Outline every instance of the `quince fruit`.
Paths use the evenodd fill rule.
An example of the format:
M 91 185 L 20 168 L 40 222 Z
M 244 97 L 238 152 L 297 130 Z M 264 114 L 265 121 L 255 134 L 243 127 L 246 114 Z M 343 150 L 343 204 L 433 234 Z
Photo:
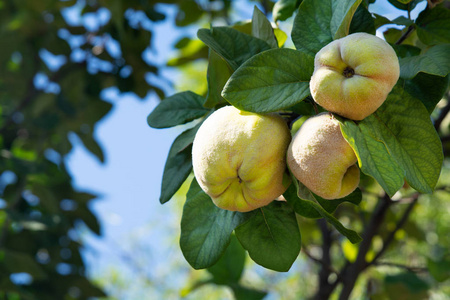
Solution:
M 400 71 L 398 58 L 392 47 L 385 41 L 373 35 L 365 33 L 355 33 L 334 41 L 321 49 L 315 56 L 315 68 L 310 83 L 310 90 L 315 102 L 327 110 L 353 120 L 361 120 L 375 112 L 383 103 L 398 80 Z
M 232 106 L 225 106 L 216 111 L 208 117 L 200 127 L 193 142 L 192 158 L 194 174 L 200 186 L 212 199 L 215 205 L 223 209 L 234 211 L 247 212 L 266 205 L 285 192 L 287 186 L 283 179 L 286 168 L 286 153 L 291 137 L 289 129 L 283 118 L 276 114 L 259 114 L 242 111 Z

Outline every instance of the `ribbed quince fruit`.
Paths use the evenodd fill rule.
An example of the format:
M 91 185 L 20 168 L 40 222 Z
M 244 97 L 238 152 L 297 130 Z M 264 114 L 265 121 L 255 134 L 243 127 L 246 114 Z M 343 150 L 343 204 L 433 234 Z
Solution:
M 286 168 L 286 153 L 291 137 L 287 124 L 278 114 L 259 114 L 242 111 L 232 106 L 225 106 L 216 111 L 207 118 L 198 130 L 193 143 L 192 158 L 194 174 L 200 186 L 211 198 L 218 207 L 232 211 L 247 212 L 266 205 L 285 192 L 287 187 L 283 179 Z
M 353 120 L 361 120 L 375 112 L 383 103 L 399 78 L 399 62 L 396 54 L 392 47 L 385 41 L 373 35 L 365 33 L 355 33 L 334 41 L 321 49 L 315 56 L 315 69 L 310 81 L 310 91 L 315 101 L 321 106 L 327 110 Z
M 325 199 L 338 199 L 346 196 L 356 189 L 359 183 L 360 176 L 360 171 L 356 164 L 357 158 L 353 150 L 344 138 L 340 129 L 339 122 L 333 117 L 331 113 L 326 112 L 310 118 L 304 122 L 293 138 L 287 153 L 287 162 L 291 171 L 296 178 L 314 193 Z

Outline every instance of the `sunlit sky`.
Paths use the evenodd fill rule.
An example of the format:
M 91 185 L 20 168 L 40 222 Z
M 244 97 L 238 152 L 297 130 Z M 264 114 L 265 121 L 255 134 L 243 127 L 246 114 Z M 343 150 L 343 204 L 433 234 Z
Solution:
M 109 89 L 103 95 L 105 100 L 114 104 L 114 109 L 95 127 L 95 136 L 104 149 L 106 160 L 102 165 L 93 155 L 89 154 L 75 135 L 70 137 L 75 149 L 65 158 L 77 189 L 91 191 L 100 195 L 91 207 L 100 220 L 103 234 L 99 239 L 88 232 L 85 237 L 87 245 L 84 255 L 87 261 L 89 273 L 99 275 L 111 266 L 119 266 L 125 262 L 123 251 L 133 254 L 131 249 L 136 243 L 146 245 L 148 252 L 151 257 L 150 262 L 160 266 L 169 265 L 176 259 L 183 265 L 188 266 L 182 258 L 178 244 L 168 245 L 168 241 L 174 238 L 163 235 L 176 232 L 179 217 L 174 208 L 176 204 L 170 202 L 164 205 L 159 204 L 160 188 L 164 165 L 171 144 L 182 129 L 178 128 L 159 130 L 150 128 L 146 121 L 147 116 L 159 102 L 156 96 L 150 93 L 144 101 L 130 94 L 119 95 L 117 90 Z M 151 50 L 145 52 L 145 58 L 158 66 L 163 66 L 166 60 L 176 54 L 171 48 L 181 36 L 189 35 L 194 36 L 197 28 L 189 27 L 184 31 L 171 27 L 176 12 L 168 5 L 159 5 L 158 9 L 168 14 L 165 22 L 148 24 L 154 32 Z M 88 28 L 94 28 L 109 20 L 109 12 L 101 9 L 96 18 L 92 16 L 81 20 L 78 9 L 68 9 L 65 13 L 66 18 L 75 25 L 82 23 Z M 380 13 L 392 20 L 398 15 L 398 11 L 385 1 L 378 0 L 371 8 L 372 12 Z M 254 3 L 239 0 L 235 19 L 250 19 Z M 171 79 L 177 78 L 177 72 L 166 68 L 162 74 Z M 170 86 L 159 80 L 168 95 L 176 93 Z M 423 2 L 413 11 L 414 18 L 427 2 Z

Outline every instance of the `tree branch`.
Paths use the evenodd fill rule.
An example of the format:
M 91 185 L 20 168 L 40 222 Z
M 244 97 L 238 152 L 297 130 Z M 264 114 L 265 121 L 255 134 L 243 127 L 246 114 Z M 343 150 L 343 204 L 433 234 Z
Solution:
M 339 299 L 344 300 L 348 299 L 353 289 L 359 274 L 364 270 L 367 265 L 365 257 L 370 248 L 373 238 L 376 234 L 380 226 L 383 222 L 386 214 L 393 202 L 386 193 L 379 201 L 369 222 L 362 235 L 362 242 L 360 243 L 357 257 L 354 263 L 347 263 L 342 270 L 340 280 L 342 280 L 343 286 Z
M 428 272 L 428 268 L 424 267 L 419 267 L 409 266 L 397 263 L 389 262 L 379 261 L 377 262 L 376 262 L 372 265 L 379 266 L 385 266 L 394 267 L 407 270 L 409 272 L 415 273 L 419 273 Z
M 372 261 L 365 266 L 365 268 L 376 263 L 379 258 L 385 253 L 387 249 L 394 239 L 397 232 L 404 225 L 418 200 L 419 195 L 417 192 L 412 198 L 412 200 L 408 206 L 405 210 L 401 218 L 394 229 L 387 237 L 383 242 L 383 246 L 381 250 L 376 254 Z
M 337 280 L 330 284 L 328 279 L 332 273 L 339 274 L 333 270 L 330 252 L 333 241 L 332 237 L 332 233 L 328 226 L 327 222 L 323 219 L 319 219 L 317 222 L 322 234 L 322 250 L 321 269 L 319 273 L 319 287 L 315 296 L 314 299 L 327 299 L 329 298 L 337 283 Z
M 415 29 L 413 25 L 410 25 L 405 33 L 396 41 L 395 45 L 399 45 L 403 43 L 408 37 L 412 32 Z

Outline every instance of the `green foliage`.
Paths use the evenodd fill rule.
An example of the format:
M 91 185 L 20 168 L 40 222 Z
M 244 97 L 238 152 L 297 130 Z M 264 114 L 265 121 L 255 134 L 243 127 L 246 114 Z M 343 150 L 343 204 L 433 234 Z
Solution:
M 336 39 L 346 36 L 349 32 L 349 26 L 353 16 L 361 0 L 350 0 L 336 1 L 328 0 L 324 1 L 304 0 L 301 4 L 295 19 L 292 31 L 292 39 L 297 49 L 307 54 L 314 55 L 325 45 Z
M 401 73 L 401 77 L 406 79 L 410 79 L 415 77 L 419 72 L 421 72 L 442 77 L 446 76 L 450 71 L 450 59 L 448 55 L 450 48 L 450 44 L 440 44 L 432 47 L 424 53 L 420 55 L 405 57 L 400 59 Z
M 353 201 L 358 202 L 358 195 L 349 195 L 347 199 L 343 198 L 339 200 L 333 200 L 337 202 L 326 207 L 321 206 L 324 200 L 310 192 L 306 187 L 295 179 L 293 179 L 295 184 L 292 184 L 285 193 L 284 195 L 289 204 L 293 207 L 296 213 L 307 218 L 323 218 L 332 225 L 343 235 L 347 237 L 353 244 L 360 242 L 361 238 L 355 231 L 345 228 L 338 219 L 337 219 L 330 214 L 339 204 L 346 201 L 353 202 Z M 321 204 L 320 206 L 317 202 Z
M 198 32 L 199 39 L 201 40 L 214 51 L 227 61 L 231 68 L 235 70 L 247 60 L 254 55 L 270 48 L 269 44 L 258 38 L 251 36 L 229 27 L 212 27 L 210 30 L 206 29 L 200 29 Z
M 215 206 L 210 198 L 200 187 L 194 178 L 191 184 L 184 207 L 181 223 L 181 229 L 180 246 L 187 261 L 196 269 L 200 269 L 210 267 L 217 262 L 224 252 L 230 241 L 230 236 L 234 229 L 245 220 L 246 216 L 237 212 L 233 212 L 221 209 Z
M 242 110 L 260 113 L 274 112 L 282 115 L 292 126 L 299 117 L 303 119 L 325 110 L 314 103 L 309 91 L 309 81 L 314 69 L 314 55 L 328 43 L 356 32 L 373 33 L 383 25 L 403 27 L 388 28 L 383 35 L 395 50 L 400 60 L 401 77 L 383 104 L 374 114 L 358 122 L 335 116 L 339 120 L 343 135 L 355 151 L 362 174 L 360 188 L 345 198 L 330 201 L 320 198 L 295 179 L 283 195 L 287 201 L 274 201 L 269 205 L 245 214 L 218 209 L 194 180 L 188 193 L 181 224 L 181 249 L 186 259 L 195 269 L 206 267 L 213 278 L 204 282 L 229 286 L 237 299 L 261 299 L 265 294 L 240 285 L 246 251 L 254 262 L 266 268 L 282 272 L 289 271 L 303 246 L 313 261 L 320 261 L 319 283 L 330 293 L 342 283 L 341 296 L 358 285 L 361 298 L 427 298 L 429 289 L 438 286 L 428 282 L 448 282 L 448 258 L 444 256 L 419 260 L 429 274 L 426 279 L 413 273 L 414 268 L 405 267 L 409 272 L 371 272 L 378 269 L 379 258 L 389 252 L 390 257 L 407 260 L 402 251 L 418 256 L 417 244 L 423 244 L 419 250 L 428 253 L 426 238 L 435 228 L 423 228 L 420 218 L 408 219 L 415 205 L 421 205 L 421 211 L 427 211 L 422 194 L 431 194 L 436 188 L 441 189 L 438 182 L 441 171 L 447 170 L 444 158 L 449 152 L 449 125 L 445 117 L 449 110 L 449 99 L 441 100 L 448 91 L 449 79 L 449 11 L 444 4 L 428 5 L 415 21 L 408 16 L 421 0 L 389 1 L 394 6 L 405 11 L 405 15 L 391 20 L 382 15 L 371 15 L 370 5 L 375 1 L 305 0 L 301 1 L 279 0 L 273 7 L 273 18 L 276 25 L 294 16 L 291 38 L 296 49 L 285 48 L 280 28 L 275 28 L 256 6 L 251 22 L 199 30 L 197 36 L 206 46 L 196 45 L 191 53 L 181 53 L 185 62 L 201 58 L 208 59 L 207 90 L 206 100 L 199 96 L 188 102 L 171 100 L 184 93 L 167 98 L 149 115 L 149 125 L 160 128 L 177 125 L 196 119 L 200 123 L 207 113 L 226 105 L 232 105 Z M 191 169 L 189 151 L 196 129 L 181 134 L 170 150 L 164 173 L 161 203 L 168 201 L 186 179 Z M 315 258 L 307 249 L 321 247 L 323 257 Z M 356 283 L 357 276 L 366 276 L 367 289 Z M 336 284 L 330 282 L 331 275 L 337 275 Z M 368 287 L 373 283 L 380 287 L 375 291 Z M 197 12 L 193 11 L 193 19 L 197 19 Z M 320 289 L 315 296 L 322 295 Z
M 291 206 L 284 202 L 279 201 L 275 201 L 268 205 L 250 213 L 245 222 L 236 228 L 236 235 L 243 247 L 248 251 L 251 258 L 257 263 L 267 268 L 282 272 L 288 271 L 300 252 L 301 242 L 301 238 L 294 212 Z
M 432 9 L 425 10 L 419 15 L 416 21 L 417 27 L 417 34 L 419 38 L 424 44 L 429 45 L 435 45 L 445 43 L 450 43 L 450 11 L 442 4 Z
M 165 128 L 183 124 L 203 116 L 210 111 L 202 106 L 205 101 L 204 98 L 190 91 L 189 91 L 179 93 L 167 98 L 156 107 L 148 117 L 148 125 L 154 128 Z
M 361 169 L 366 173 L 374 177 L 391 197 L 403 184 L 403 177 L 415 189 L 424 193 L 432 193 L 439 177 L 443 159 L 441 142 L 431 122 L 427 111 L 418 100 L 410 96 L 397 86 L 390 94 L 383 105 L 373 114 L 357 124 L 352 121 L 347 120 L 343 122 L 341 127 L 345 138 L 355 149 Z M 381 145 L 385 146 L 384 150 Z
M 201 122 L 194 127 L 185 131 L 177 137 L 170 148 L 164 169 L 164 174 L 162 180 L 160 200 L 161 205 L 168 202 L 185 181 L 192 170 L 192 160 L 191 156 L 192 148 L 192 143 L 196 133 L 201 124 Z
M 281 110 L 289 107 L 301 101 L 305 98 L 310 95 L 309 88 L 309 78 L 312 76 L 314 61 L 313 57 L 298 51 L 290 49 L 274 49 L 255 55 L 234 72 L 223 89 L 222 96 L 230 103 L 237 108 L 248 111 L 257 112 L 269 112 Z
M 272 48 L 278 48 L 278 43 L 274 33 L 274 29 L 273 29 L 271 24 L 264 14 L 255 6 L 252 21 L 252 36 L 260 39 L 266 42 Z
M 198 30 L 198 38 L 209 47 L 208 92 L 206 102 L 198 98 L 194 107 L 201 118 L 208 112 L 203 108 L 214 109 L 228 103 L 240 109 L 259 113 L 280 112 L 297 117 L 298 113 L 309 115 L 323 110 L 310 104 L 309 80 L 313 72 L 315 53 L 331 41 L 355 32 L 375 33 L 375 29 L 387 23 L 417 28 L 417 36 L 412 38 L 407 30 L 390 31 L 389 39 L 396 42 L 409 38 L 407 45 L 395 45 L 401 66 L 401 78 L 382 106 L 374 114 L 359 122 L 339 118 L 343 134 L 355 151 L 366 184 L 373 178 L 391 198 L 406 182 L 420 193 L 431 193 L 436 186 L 443 160 L 441 143 L 429 116 L 448 88 L 448 46 L 444 40 L 431 37 L 439 34 L 439 20 L 445 20 L 448 10 L 439 5 L 433 10 L 425 10 L 415 22 L 402 16 L 391 21 L 381 15 L 372 16 L 367 9 L 370 3 L 359 1 L 280 1 L 275 4 L 273 12 L 275 22 L 288 19 L 297 10 L 291 34 L 296 49 L 279 48 L 274 28 L 258 8 L 254 9 L 252 22 L 248 24 Z M 288 202 L 275 202 L 263 208 L 244 214 L 225 211 L 214 206 L 209 198 L 200 188 L 194 179 L 183 211 L 181 248 L 188 262 L 195 268 L 209 268 L 217 285 L 236 279 L 219 259 L 225 252 L 233 230 L 241 245 L 256 263 L 273 270 L 288 271 L 299 254 L 301 240 L 296 215 L 312 219 L 324 218 L 332 227 L 356 245 L 362 240 L 357 232 L 344 226 L 338 215 L 350 207 L 359 208 L 364 197 L 360 189 L 344 198 L 331 201 L 320 198 L 294 179 L 284 196 Z M 180 161 L 174 162 L 175 151 L 171 149 L 167 163 L 173 169 L 165 171 L 164 176 L 169 183 L 174 177 L 176 182 L 162 188 L 163 203 L 173 195 L 188 175 L 189 169 L 181 167 L 190 160 L 186 152 Z M 163 107 L 165 101 L 172 111 L 184 111 L 181 121 L 158 107 L 149 117 L 149 125 L 159 127 L 155 119 L 172 121 L 171 126 L 183 123 L 197 117 L 189 113 L 192 109 L 168 98 L 159 105 Z M 420 1 L 395 3 L 396 6 L 408 5 L 408 11 Z M 423 44 L 433 45 L 426 50 Z M 340 205 L 346 202 L 354 205 Z M 232 287 L 237 297 L 239 293 Z

